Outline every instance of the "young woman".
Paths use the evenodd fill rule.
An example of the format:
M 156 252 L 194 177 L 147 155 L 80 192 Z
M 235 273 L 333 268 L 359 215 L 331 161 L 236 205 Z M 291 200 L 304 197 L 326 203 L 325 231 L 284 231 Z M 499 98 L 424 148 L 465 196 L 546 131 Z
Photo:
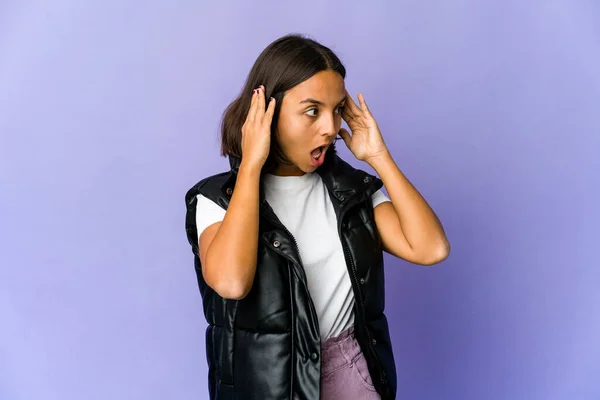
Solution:
M 195 266 L 208 326 L 206 336 L 206 351 L 209 368 L 210 399 L 393 399 L 396 395 L 396 372 L 384 306 L 383 251 L 418 265 L 434 265 L 449 255 L 449 245 L 437 216 L 396 165 L 362 94 L 357 105 L 344 87 L 345 67 L 330 49 L 301 35 L 287 35 L 270 44 L 257 59 L 240 94 L 225 112 L 222 125 L 222 155 L 229 157 L 231 170 L 202 180 L 186 194 L 186 230 L 195 258 Z M 373 167 L 377 177 L 350 166 L 336 154 L 334 142 L 340 136 L 355 157 Z M 341 129 L 342 119 L 346 121 L 351 132 Z M 380 189 L 385 185 L 389 198 Z

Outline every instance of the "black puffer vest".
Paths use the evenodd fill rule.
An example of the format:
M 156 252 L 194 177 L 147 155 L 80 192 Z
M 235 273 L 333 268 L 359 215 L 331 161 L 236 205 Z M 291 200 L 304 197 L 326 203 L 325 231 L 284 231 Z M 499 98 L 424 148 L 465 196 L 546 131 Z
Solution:
M 306 279 L 295 240 L 291 234 L 279 221 L 266 201 L 261 189 L 257 270 L 251 291 L 243 300 L 226 300 L 214 292 L 203 279 L 198 253 L 197 232 L 195 222 L 197 195 L 202 194 L 227 209 L 235 185 L 240 159 L 230 157 L 231 170 L 202 180 L 186 193 L 186 228 L 188 240 L 192 247 L 196 273 L 208 327 L 206 334 L 206 351 L 209 369 L 209 385 L 210 399 L 273 400 L 298 398 L 304 400 L 318 400 L 320 391 L 320 337 L 318 320 L 306 283 Z M 375 224 L 371 195 L 382 186 L 381 180 L 351 166 L 333 152 L 328 152 L 325 163 L 317 169 L 327 188 L 338 219 L 338 229 L 355 297 L 355 335 L 364 353 L 374 385 L 383 399 L 394 399 L 396 395 L 396 371 L 387 320 L 384 314 L 385 298 L 382 244 Z

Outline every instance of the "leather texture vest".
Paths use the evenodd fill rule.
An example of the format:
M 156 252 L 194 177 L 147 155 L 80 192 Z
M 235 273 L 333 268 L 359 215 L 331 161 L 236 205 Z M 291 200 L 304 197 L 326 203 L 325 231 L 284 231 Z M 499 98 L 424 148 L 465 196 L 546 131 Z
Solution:
M 294 237 L 278 219 L 266 201 L 262 188 L 260 198 L 257 270 L 251 291 L 243 300 L 229 300 L 221 297 L 207 285 L 202 276 L 195 222 L 197 195 L 202 194 L 226 210 L 235 187 L 240 158 L 230 157 L 230 171 L 209 177 L 194 185 L 186 194 L 186 233 L 194 255 L 195 270 L 202 299 L 204 312 L 208 325 L 206 333 L 206 352 L 209 370 L 208 375 L 210 399 L 269 400 L 299 399 L 304 400 L 318 400 L 320 395 L 320 336 L 318 319 L 309 293 L 305 274 Z M 317 171 L 327 188 L 337 217 L 339 234 L 355 298 L 355 335 L 365 356 L 374 386 L 383 399 L 395 399 L 397 384 L 395 365 L 387 320 L 384 314 L 385 301 L 383 256 L 382 243 L 375 225 L 371 195 L 383 186 L 381 180 L 346 163 L 333 151 L 328 152 L 324 163 Z

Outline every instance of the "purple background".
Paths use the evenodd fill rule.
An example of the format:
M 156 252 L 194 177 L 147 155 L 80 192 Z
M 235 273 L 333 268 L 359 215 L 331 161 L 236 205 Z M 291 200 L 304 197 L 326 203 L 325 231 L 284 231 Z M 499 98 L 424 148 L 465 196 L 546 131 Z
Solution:
M 400 399 L 572 400 L 600 398 L 600 278 L 597 246 L 600 196 L 600 3 L 593 1 L 425 1 L 332 3 L 264 1 L 245 2 L 153 1 L 3 1 L 0 11 L 0 400 L 206 399 L 207 395 L 204 323 L 191 252 L 184 233 L 184 192 L 201 178 L 228 168 L 227 161 L 218 156 L 217 128 L 222 111 L 237 94 L 256 56 L 270 41 L 289 32 L 306 32 L 335 50 L 348 68 L 347 86 L 354 97 L 362 90 L 400 167 L 432 205 L 443 222 L 452 245 L 451 257 L 436 268 L 420 267 L 387 257 L 387 305 L 397 362 Z M 357 166 L 367 168 L 344 149 L 340 154 Z

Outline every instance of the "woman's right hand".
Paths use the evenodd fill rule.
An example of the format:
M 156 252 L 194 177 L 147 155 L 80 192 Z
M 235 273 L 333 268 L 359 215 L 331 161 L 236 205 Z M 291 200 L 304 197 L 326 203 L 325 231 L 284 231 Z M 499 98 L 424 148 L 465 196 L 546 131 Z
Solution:
M 242 163 L 253 167 L 262 168 L 268 157 L 270 149 L 271 131 L 271 124 L 275 108 L 275 99 L 271 98 L 265 111 L 266 104 L 264 88 L 261 84 L 259 88 L 254 90 L 249 111 L 245 122 L 242 127 Z

